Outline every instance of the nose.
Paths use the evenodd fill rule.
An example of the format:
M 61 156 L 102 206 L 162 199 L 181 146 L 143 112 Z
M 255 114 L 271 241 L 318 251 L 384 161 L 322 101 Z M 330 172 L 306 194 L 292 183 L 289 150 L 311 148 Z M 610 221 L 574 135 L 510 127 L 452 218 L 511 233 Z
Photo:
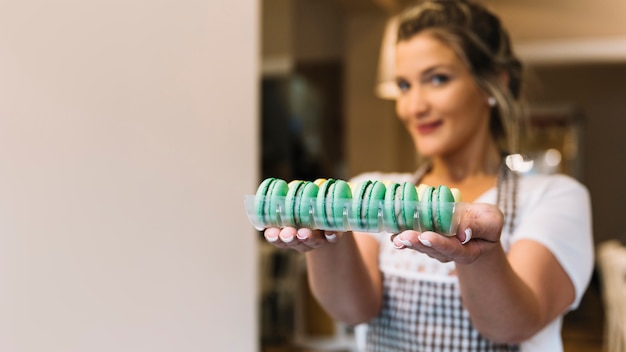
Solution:
M 405 117 L 418 118 L 424 117 L 428 111 L 428 101 L 426 95 L 424 91 L 416 87 L 412 87 L 410 90 L 401 95 L 398 99 L 398 113 Z

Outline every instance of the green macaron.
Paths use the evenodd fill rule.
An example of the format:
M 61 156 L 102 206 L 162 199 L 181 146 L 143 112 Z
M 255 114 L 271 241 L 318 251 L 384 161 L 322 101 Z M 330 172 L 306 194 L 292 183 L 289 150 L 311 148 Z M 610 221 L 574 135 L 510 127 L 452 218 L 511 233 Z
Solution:
M 315 210 L 315 220 L 320 229 L 333 230 L 345 230 L 344 217 L 344 213 L 347 205 L 352 197 L 352 192 L 350 187 L 346 181 L 334 179 L 330 178 L 322 182 L 320 186 L 317 194 Z
M 285 198 L 285 209 L 284 216 L 281 217 L 286 226 L 297 226 L 297 222 L 296 215 L 299 199 L 304 186 L 305 181 L 299 180 L 295 180 L 288 183 L 288 190 L 287 194 Z
M 254 204 L 255 214 L 258 222 L 265 226 L 266 226 L 265 215 L 265 205 L 268 200 L 267 196 L 269 187 L 271 183 L 275 182 L 276 178 L 271 177 L 263 180 L 258 187 L 256 192 Z
M 433 216 L 434 228 L 436 232 L 446 235 L 450 233 L 454 209 L 455 198 L 449 187 L 444 185 L 440 185 L 433 194 Z
M 432 196 L 435 188 L 431 186 L 425 186 L 419 196 L 419 209 L 420 227 L 421 231 L 434 231 L 434 227 L 432 213 Z
M 313 227 L 314 225 L 311 214 L 311 210 L 318 193 L 319 189 L 315 183 L 309 181 L 295 180 L 288 183 L 289 189 L 285 199 L 285 216 L 281 216 L 282 220 L 287 226 L 302 227 Z
M 255 198 L 255 212 L 257 217 L 264 226 L 280 226 L 281 224 L 280 212 L 283 207 L 285 197 L 288 191 L 288 185 L 284 180 L 277 178 L 267 178 L 258 187 Z
M 380 231 L 379 220 L 379 211 L 385 198 L 386 188 L 384 184 L 380 181 L 372 181 L 368 180 L 359 184 L 355 193 L 355 197 L 353 199 L 353 225 L 358 230 L 370 232 Z
M 416 188 L 412 183 L 408 182 L 399 183 L 391 182 L 386 187 L 385 200 L 383 210 L 383 219 L 386 229 L 391 232 L 395 233 L 410 229 L 414 229 L 415 223 L 415 213 L 418 197 Z
M 402 215 L 404 222 L 404 230 L 411 230 L 415 229 L 415 216 L 417 205 L 418 196 L 416 188 L 413 183 L 407 182 L 402 183 L 403 204 L 402 211 Z
M 400 226 L 403 225 L 400 220 L 402 216 L 401 217 L 400 211 L 402 204 L 401 191 L 399 191 L 401 188 L 400 184 L 395 182 L 390 183 L 386 185 L 386 189 L 387 188 L 384 202 L 383 213 L 383 219 L 386 230 L 392 233 L 396 233 L 400 232 Z
M 450 188 L 444 185 L 440 185 L 436 188 L 431 186 L 423 187 L 420 196 L 420 203 L 419 210 L 421 231 L 434 231 L 444 235 L 450 235 L 451 228 L 455 205 L 455 198 L 453 193 Z

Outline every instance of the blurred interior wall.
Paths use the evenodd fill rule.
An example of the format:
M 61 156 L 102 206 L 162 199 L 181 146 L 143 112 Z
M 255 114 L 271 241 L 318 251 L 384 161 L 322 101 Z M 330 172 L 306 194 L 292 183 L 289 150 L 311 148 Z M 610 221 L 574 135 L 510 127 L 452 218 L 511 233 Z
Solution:
M 257 351 L 257 238 L 244 213 L 243 195 L 254 192 L 257 182 L 258 7 L 257 1 L 121 1 L 53 2 L 42 0 L 3 2 L 0 14 L 0 350 L 4 352 Z
M 395 105 L 393 101 L 380 99 L 375 94 L 377 79 L 380 47 L 387 19 L 386 14 L 365 12 L 351 14 L 346 20 L 346 42 L 345 53 L 346 73 L 344 91 L 345 98 L 346 146 L 348 175 L 352 177 L 363 172 L 373 171 L 394 172 L 409 172 L 414 170 L 416 165 L 416 157 L 411 139 L 395 113 Z
M 617 238 L 626 243 L 626 230 L 624 230 L 623 199 L 626 199 L 626 85 L 626 63 L 615 62 L 603 64 L 568 64 L 528 67 L 528 92 L 533 103 L 544 105 L 567 105 L 577 107 L 582 113 L 583 137 L 580 154 L 583 166 L 582 179 L 591 192 L 594 222 L 594 234 L 596 243 L 608 239 Z
M 344 48 L 344 27 L 343 23 L 344 15 L 338 5 L 328 1 L 292 0 L 263 0 L 261 14 L 261 42 L 262 72 L 265 77 L 286 76 L 294 73 L 298 64 L 305 63 L 316 63 L 342 60 Z

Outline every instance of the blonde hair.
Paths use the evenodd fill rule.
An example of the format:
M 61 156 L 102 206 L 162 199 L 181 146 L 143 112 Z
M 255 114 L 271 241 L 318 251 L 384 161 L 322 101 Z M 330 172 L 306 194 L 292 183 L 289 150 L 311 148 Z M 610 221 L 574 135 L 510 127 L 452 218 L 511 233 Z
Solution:
M 524 110 L 520 100 L 522 65 L 513 52 L 508 33 L 503 27 L 498 17 L 482 6 L 467 0 L 422 0 L 400 14 L 397 38 L 398 42 L 408 40 L 420 33 L 426 32 L 452 48 L 467 66 L 478 84 L 487 94 L 496 99 L 496 105 L 491 109 L 490 124 L 491 134 L 501 147 L 513 153 L 518 150 L 520 129 L 523 125 Z

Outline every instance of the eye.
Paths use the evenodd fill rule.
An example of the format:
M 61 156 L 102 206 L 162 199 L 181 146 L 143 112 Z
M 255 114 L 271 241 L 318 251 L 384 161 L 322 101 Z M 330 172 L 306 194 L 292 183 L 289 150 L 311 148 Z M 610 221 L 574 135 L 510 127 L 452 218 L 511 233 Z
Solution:
M 444 74 L 432 74 L 434 75 L 427 76 L 425 81 L 430 84 L 434 86 L 440 86 L 445 84 L 450 81 L 450 77 L 448 75 Z
M 406 80 L 399 79 L 396 83 L 398 88 L 400 92 L 405 92 L 409 90 L 411 86 L 410 85 Z

